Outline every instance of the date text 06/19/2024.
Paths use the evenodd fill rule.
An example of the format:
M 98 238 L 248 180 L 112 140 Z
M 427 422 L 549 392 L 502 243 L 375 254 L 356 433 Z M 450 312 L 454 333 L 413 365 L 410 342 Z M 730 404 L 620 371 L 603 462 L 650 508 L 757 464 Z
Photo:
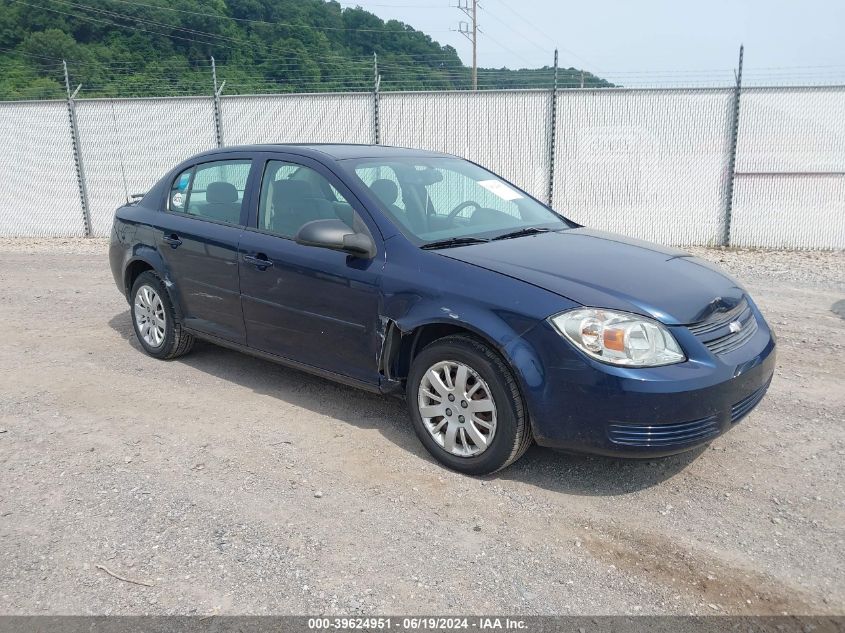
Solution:
M 392 630 L 405 631 L 428 630 L 526 630 L 526 622 L 518 618 L 496 617 L 405 617 L 401 618 L 381 617 L 345 617 L 321 618 L 317 617 L 308 619 L 307 627 L 311 630 Z

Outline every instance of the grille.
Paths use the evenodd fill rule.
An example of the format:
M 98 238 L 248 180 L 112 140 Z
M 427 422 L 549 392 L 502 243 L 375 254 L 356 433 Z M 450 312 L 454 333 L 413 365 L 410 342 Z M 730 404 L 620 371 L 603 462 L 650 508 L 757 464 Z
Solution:
M 731 407 L 731 422 L 735 423 L 739 421 L 749 413 L 761 401 L 767 390 L 771 382 L 771 377 L 764 385 L 748 396 L 738 402 Z
M 720 313 L 703 322 L 687 327 L 713 354 L 722 355 L 731 352 L 739 348 L 752 338 L 757 331 L 758 327 L 757 321 L 746 299 L 743 299 L 738 306 L 726 313 Z M 731 331 L 731 325 L 736 322 L 740 324 L 740 328 L 735 331 Z
M 719 434 L 718 418 L 716 414 L 690 422 L 669 424 L 647 425 L 613 423 L 609 424 L 608 429 L 609 440 L 619 445 L 646 447 L 657 447 L 690 443 L 702 441 Z

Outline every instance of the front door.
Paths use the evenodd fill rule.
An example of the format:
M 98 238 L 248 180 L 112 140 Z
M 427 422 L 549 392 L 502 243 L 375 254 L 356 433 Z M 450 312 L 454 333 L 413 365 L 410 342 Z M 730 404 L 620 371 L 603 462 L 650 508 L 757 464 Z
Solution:
M 378 312 L 380 275 L 384 256 L 383 248 L 372 260 L 356 258 L 340 252 L 297 244 L 292 238 L 305 222 L 320 219 L 340 219 L 359 228 L 363 227 L 364 214 L 351 194 L 334 175 L 317 162 L 298 157 L 287 160 L 266 160 L 257 208 L 241 240 L 239 251 L 241 296 L 248 346 L 371 384 L 379 383 L 378 362 L 381 342 Z M 378 242 L 375 225 L 367 228 Z
M 245 343 L 246 338 L 239 296 L 238 244 L 244 230 L 242 213 L 252 161 L 245 158 L 204 163 L 189 168 L 175 178 L 168 196 L 168 208 L 159 217 L 156 228 L 159 251 L 167 265 L 166 281 L 179 302 L 187 327 L 239 343 Z

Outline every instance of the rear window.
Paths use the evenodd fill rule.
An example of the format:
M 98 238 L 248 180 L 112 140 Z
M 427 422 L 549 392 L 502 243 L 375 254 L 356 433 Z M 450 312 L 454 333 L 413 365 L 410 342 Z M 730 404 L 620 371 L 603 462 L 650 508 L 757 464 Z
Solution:
M 169 195 L 168 208 L 171 212 L 184 214 L 231 224 L 241 224 L 241 211 L 251 166 L 251 160 L 230 160 L 206 163 L 192 167 L 182 172 L 173 181 Z

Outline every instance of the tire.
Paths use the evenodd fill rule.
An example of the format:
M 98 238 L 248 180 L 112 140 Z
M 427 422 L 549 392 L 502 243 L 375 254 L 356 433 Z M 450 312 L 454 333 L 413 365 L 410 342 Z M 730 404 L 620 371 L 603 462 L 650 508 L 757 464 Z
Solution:
M 137 339 L 146 353 L 152 357 L 164 360 L 174 359 L 189 352 L 194 345 L 194 337 L 185 331 L 177 317 L 169 293 L 158 275 L 151 271 L 145 271 L 138 276 L 133 285 L 130 296 L 130 315 Z
M 533 441 L 527 411 L 516 380 L 500 355 L 483 342 L 465 336 L 455 335 L 438 340 L 427 346 L 413 360 L 407 383 L 407 399 L 410 413 L 417 436 L 434 458 L 451 469 L 470 475 L 490 474 L 508 466 L 521 457 Z M 462 379 L 461 366 L 468 368 Z M 457 429 L 451 440 L 452 428 Z

